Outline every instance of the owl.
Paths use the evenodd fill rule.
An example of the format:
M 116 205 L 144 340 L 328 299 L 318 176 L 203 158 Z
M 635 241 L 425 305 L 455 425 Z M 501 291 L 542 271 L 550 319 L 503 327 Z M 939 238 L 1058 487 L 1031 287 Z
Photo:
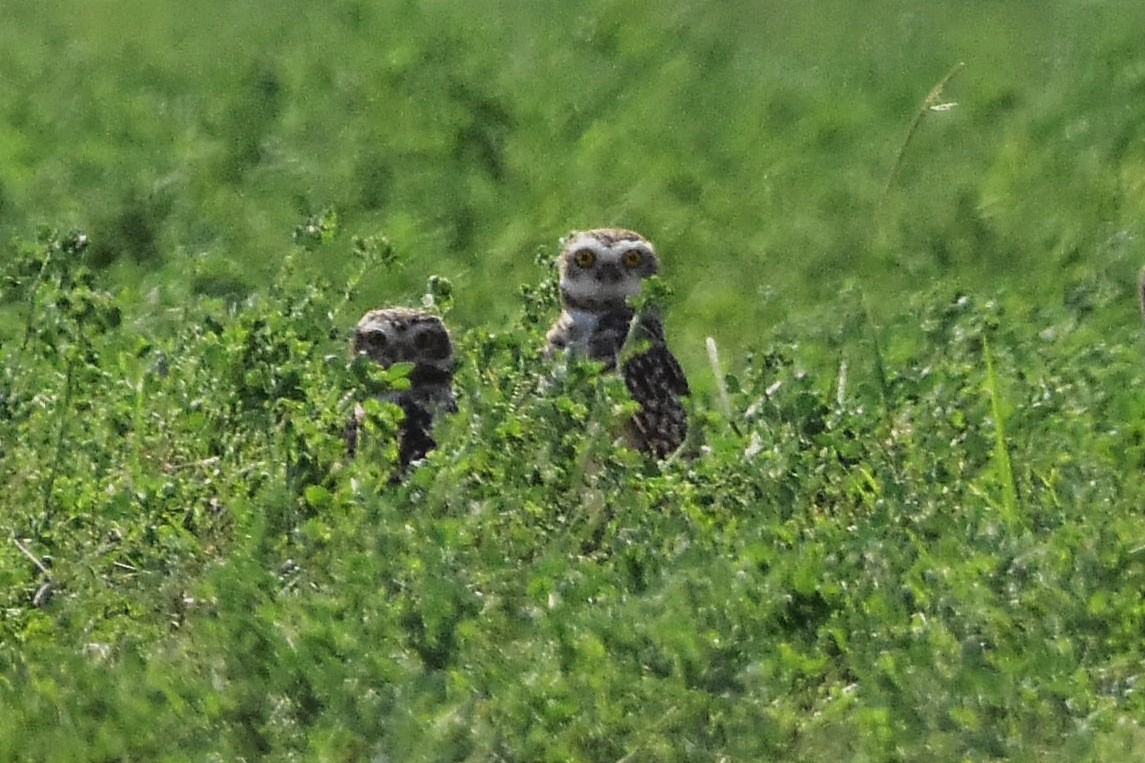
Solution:
M 457 410 L 452 388 L 454 357 L 449 334 L 440 318 L 424 311 L 396 307 L 369 311 L 359 321 L 353 334 L 352 351 L 355 356 L 361 354 L 385 368 L 400 362 L 414 363 L 409 375 L 410 388 L 383 393 L 378 399 L 398 405 L 405 414 L 399 434 L 399 460 L 401 472 L 437 446 L 430 433 L 435 417 L 442 413 L 451 413 Z M 346 430 L 347 449 L 351 457 L 355 455 L 365 415 L 365 409 L 358 403 Z
M 547 334 L 546 356 L 551 357 L 561 349 L 603 363 L 609 371 L 618 368 L 632 397 L 640 406 L 629 425 L 629 438 L 637 448 L 662 460 L 679 448 L 687 433 L 687 416 L 680 398 L 691 393 L 682 368 L 667 346 L 662 323 L 654 314 L 638 314 L 629 301 L 641 292 L 643 280 L 659 272 L 659 261 L 651 243 L 634 231 L 608 228 L 573 233 L 563 239 L 558 263 L 562 313 Z

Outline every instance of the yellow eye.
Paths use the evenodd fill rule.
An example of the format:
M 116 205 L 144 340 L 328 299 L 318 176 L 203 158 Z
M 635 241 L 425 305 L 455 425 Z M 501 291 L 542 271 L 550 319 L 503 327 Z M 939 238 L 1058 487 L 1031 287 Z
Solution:
M 643 259 L 641 252 L 635 249 L 629 249 L 624 255 L 624 264 L 629 268 L 634 268 L 640 265 Z
M 586 268 L 590 267 L 596 262 L 596 256 L 594 252 L 588 249 L 582 249 L 575 252 L 573 256 L 573 260 L 579 267 Z

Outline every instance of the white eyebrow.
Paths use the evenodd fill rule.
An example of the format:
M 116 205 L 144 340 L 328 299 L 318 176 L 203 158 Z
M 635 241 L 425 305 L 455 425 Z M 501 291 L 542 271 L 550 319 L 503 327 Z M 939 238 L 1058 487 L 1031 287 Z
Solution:
M 566 250 L 573 251 L 581 249 L 590 249 L 596 252 L 606 251 L 610 248 L 606 246 L 600 240 L 594 237 L 585 235 L 580 235 L 568 242 L 566 246 Z

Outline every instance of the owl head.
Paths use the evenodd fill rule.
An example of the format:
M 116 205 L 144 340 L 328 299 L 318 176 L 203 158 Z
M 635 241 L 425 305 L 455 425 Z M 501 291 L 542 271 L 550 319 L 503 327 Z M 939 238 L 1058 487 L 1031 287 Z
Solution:
M 610 228 L 571 233 L 562 240 L 562 250 L 558 258 L 559 280 L 563 305 L 567 307 L 600 312 L 625 304 L 628 299 L 640 293 L 643 280 L 657 273 L 659 269 L 659 262 L 652 244 L 642 236 L 630 230 Z
M 440 318 L 427 312 L 405 308 L 396 307 L 369 311 L 361 319 L 355 329 L 352 342 L 353 354 L 362 354 L 386 368 L 398 362 L 410 362 L 415 364 L 415 372 L 420 369 L 437 371 L 447 375 L 453 371 L 453 350 L 449 334 Z

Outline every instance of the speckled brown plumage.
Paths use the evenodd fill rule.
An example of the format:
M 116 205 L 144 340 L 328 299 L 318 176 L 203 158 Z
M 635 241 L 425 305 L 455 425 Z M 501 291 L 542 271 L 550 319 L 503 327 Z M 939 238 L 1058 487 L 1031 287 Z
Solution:
M 382 393 L 377 399 L 395 404 L 402 409 L 404 416 L 399 433 L 399 468 L 401 473 L 436 447 L 432 434 L 433 421 L 439 414 L 457 411 L 452 389 L 454 359 L 450 337 L 442 321 L 431 313 L 405 308 L 385 308 L 365 313 L 355 329 L 352 344 L 354 354 L 363 354 L 386 369 L 398 362 L 414 363 L 409 375 L 409 389 Z M 365 409 L 358 403 L 346 429 L 347 450 L 351 457 L 356 455 L 365 418 Z
M 603 363 L 610 370 L 618 368 L 634 401 L 641 407 L 628 426 L 628 439 L 639 449 L 662 460 L 681 446 L 687 434 L 687 415 L 680 398 L 691 394 L 684 372 L 667 345 L 661 320 L 652 314 L 637 315 L 629 300 L 640 293 L 643 280 L 659 272 L 659 261 L 650 241 L 627 229 L 606 228 L 574 233 L 563 239 L 558 263 L 562 312 L 547 335 L 546 355 L 566 350 Z

